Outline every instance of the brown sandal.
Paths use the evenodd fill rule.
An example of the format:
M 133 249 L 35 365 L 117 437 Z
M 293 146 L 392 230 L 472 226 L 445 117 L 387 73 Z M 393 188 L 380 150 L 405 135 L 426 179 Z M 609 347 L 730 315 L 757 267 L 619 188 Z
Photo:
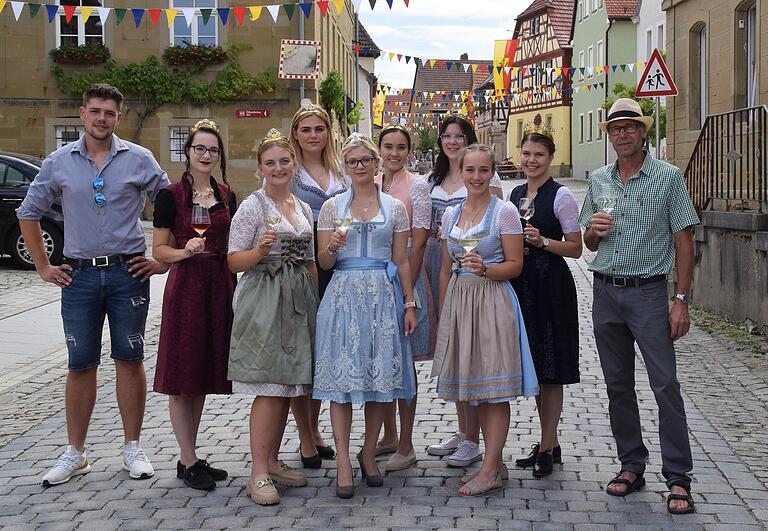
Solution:
M 669 514 L 678 515 L 689 514 L 695 512 L 695 504 L 689 488 L 679 484 L 674 484 L 671 486 L 677 486 L 682 488 L 686 491 L 685 495 L 670 492 L 667 496 L 667 509 Z M 670 502 L 674 500 L 685 501 L 689 504 L 687 507 L 680 509 L 674 509 L 670 506 Z

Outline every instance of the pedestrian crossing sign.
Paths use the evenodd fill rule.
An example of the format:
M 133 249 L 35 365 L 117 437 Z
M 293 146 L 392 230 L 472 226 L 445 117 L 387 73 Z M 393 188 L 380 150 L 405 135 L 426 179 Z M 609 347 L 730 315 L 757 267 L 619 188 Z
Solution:
M 678 95 L 678 90 L 672 79 L 670 74 L 658 49 L 654 49 L 647 63 L 637 87 L 636 92 L 636 97 L 649 97 L 672 96 Z

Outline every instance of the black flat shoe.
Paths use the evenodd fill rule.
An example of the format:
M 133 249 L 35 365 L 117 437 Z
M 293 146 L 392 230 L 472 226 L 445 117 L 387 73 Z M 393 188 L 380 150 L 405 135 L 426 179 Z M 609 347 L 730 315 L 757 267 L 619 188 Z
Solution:
M 196 464 L 200 463 L 207 471 L 208 473 L 214 481 L 221 481 L 225 480 L 229 476 L 226 470 L 211 467 L 209 463 L 205 460 L 198 460 Z M 187 467 L 179 461 L 177 463 L 177 478 L 182 479 L 184 478 L 184 474 Z
M 301 460 L 304 468 L 315 469 L 321 468 L 322 464 L 322 459 L 319 453 L 318 453 L 313 456 L 309 457 L 305 457 L 301 454 Z
M 537 457 L 533 467 L 533 476 L 537 478 L 544 477 L 550 475 L 553 471 L 553 453 L 541 452 L 537 454 Z
M 527 468 L 535 465 L 537 456 L 539 452 L 539 444 L 532 445 L 532 449 L 528 457 L 518 459 L 514 462 L 516 466 L 522 468 Z M 554 447 L 552 453 L 553 463 L 562 463 L 561 454 L 561 448 L 558 444 L 558 446 Z
M 366 472 L 362 456 L 362 453 L 357 453 L 357 459 L 360 467 L 362 478 L 365 480 L 368 487 L 379 487 L 383 486 L 383 479 L 382 475 L 378 471 L 377 467 L 377 475 L 370 475 Z
M 335 455 L 334 449 L 330 446 L 316 446 L 318 453 L 323 460 L 330 460 L 334 459 Z
M 184 484 L 191 488 L 199 490 L 211 490 L 215 488 L 216 484 L 206 468 L 202 465 L 200 460 L 193 465 L 185 468 L 183 479 Z

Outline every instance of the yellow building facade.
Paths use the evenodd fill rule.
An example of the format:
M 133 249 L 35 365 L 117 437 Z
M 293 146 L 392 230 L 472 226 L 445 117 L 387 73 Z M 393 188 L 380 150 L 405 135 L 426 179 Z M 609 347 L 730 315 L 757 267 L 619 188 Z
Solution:
M 190 29 L 180 11 L 170 28 L 166 23 L 165 14 L 152 26 L 148 11 L 137 29 L 130 10 L 119 26 L 112 11 L 103 28 L 98 23 L 98 0 L 80 0 L 84 6 L 95 6 L 86 25 L 81 22 L 79 7 L 70 24 L 66 24 L 62 8 L 53 23 L 48 24 L 44 8 L 33 20 L 25 10 L 17 23 L 9 5 L 0 14 L 0 134 L 0 150 L 43 156 L 77 138 L 82 130 L 79 118 L 80 99 L 65 95 L 59 88 L 51 69 L 50 51 L 65 43 L 103 42 L 117 64 L 140 63 L 150 56 L 160 58 L 167 47 L 188 38 L 194 44 L 215 44 L 225 47 L 235 41 L 249 46 L 239 54 L 239 65 L 252 76 L 269 69 L 277 71 L 282 39 L 299 39 L 299 19 L 304 19 L 304 40 L 322 41 L 320 80 L 305 80 L 305 97 L 317 101 L 320 82 L 331 69 L 340 71 L 347 94 L 354 94 L 355 69 L 352 42 L 354 38 L 354 14 L 351 2 L 346 1 L 340 14 L 330 5 L 325 18 L 315 4 L 308 18 L 297 7 L 290 20 L 281 6 L 276 23 L 265 7 L 256 21 L 250 21 L 247 9 L 244 23 L 240 26 L 231 10 L 227 25 L 222 25 L 215 13 L 215 8 L 259 5 L 259 1 L 193 0 L 195 6 L 213 7 L 212 25 L 201 23 L 199 8 Z M 299 80 L 277 80 L 274 91 L 223 103 L 165 105 L 144 120 L 139 143 L 151 150 L 172 181 L 178 180 L 184 170 L 184 157 L 180 145 L 194 122 L 206 117 L 218 122 L 226 144 L 228 178 L 239 199 L 244 197 L 256 187 L 256 149 L 260 140 L 270 128 L 277 128 L 287 134 L 293 114 L 299 105 Z M 128 94 L 123 109 L 123 119 L 116 132 L 122 139 L 135 140 L 142 100 L 135 94 Z M 165 7 L 154 0 L 118 0 L 106 5 L 111 8 L 140 8 L 173 7 L 172 0 Z M 225 66 L 225 62 L 206 69 L 205 79 L 210 82 Z M 62 65 L 66 73 L 91 68 L 87 65 Z M 334 141 L 340 145 L 342 133 L 336 120 Z M 261 111 L 244 117 L 237 111 Z

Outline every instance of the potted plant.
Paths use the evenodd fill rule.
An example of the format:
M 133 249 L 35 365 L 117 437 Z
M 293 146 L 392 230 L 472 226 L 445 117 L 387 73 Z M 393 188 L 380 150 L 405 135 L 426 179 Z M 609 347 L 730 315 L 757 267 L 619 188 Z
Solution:
M 63 45 L 50 51 L 50 56 L 53 62 L 60 64 L 101 64 L 109 60 L 111 56 L 109 49 L 101 43 L 96 44 L 72 45 Z

